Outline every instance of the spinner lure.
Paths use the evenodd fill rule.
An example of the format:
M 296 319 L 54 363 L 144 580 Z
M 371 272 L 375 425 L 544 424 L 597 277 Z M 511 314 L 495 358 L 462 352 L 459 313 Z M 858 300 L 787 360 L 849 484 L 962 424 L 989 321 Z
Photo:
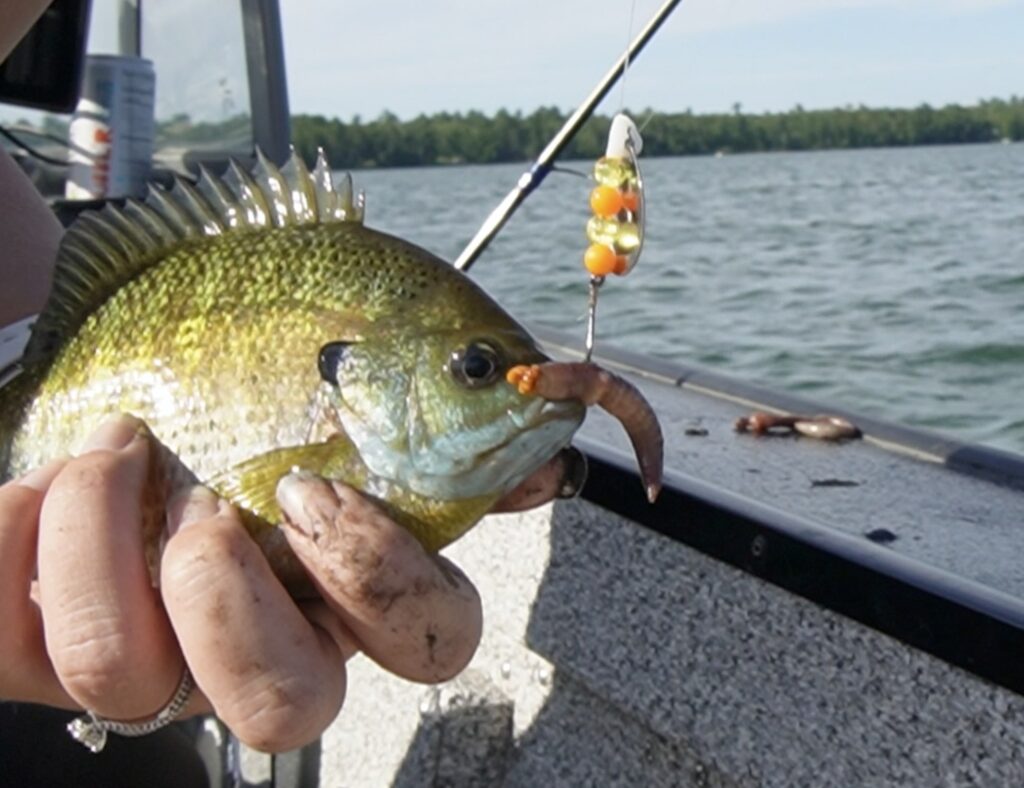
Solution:
M 599 289 L 609 275 L 624 276 L 635 267 L 643 246 L 645 212 L 643 182 L 638 161 L 642 148 L 642 138 L 633 120 L 620 112 L 612 120 L 605 155 L 595 162 L 593 173 L 594 186 L 590 194 L 591 216 L 586 226 L 586 234 L 590 244 L 584 255 L 583 262 L 590 275 L 586 356 L 588 362 L 592 354 L 595 340 L 597 299 Z

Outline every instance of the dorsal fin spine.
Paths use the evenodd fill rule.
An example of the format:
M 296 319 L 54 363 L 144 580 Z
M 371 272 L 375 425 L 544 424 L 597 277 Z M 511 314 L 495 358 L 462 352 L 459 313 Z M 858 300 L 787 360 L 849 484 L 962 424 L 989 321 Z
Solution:
M 83 250 L 76 248 L 69 248 L 65 250 L 66 255 L 74 260 L 75 265 L 68 268 L 85 274 L 101 281 L 108 279 L 110 275 L 109 266 L 99 265 L 92 256 Z
M 168 222 L 163 219 L 161 214 L 147 203 L 130 200 L 125 207 L 125 212 L 129 221 L 137 222 L 140 229 L 145 232 L 153 239 L 156 250 L 168 247 L 179 241 Z
M 93 222 L 91 226 L 110 248 L 112 254 L 135 256 L 145 253 L 146 248 L 140 241 L 138 236 L 124 228 L 116 222 L 116 215 L 110 212 L 105 211 L 93 216 Z
M 267 197 L 256 182 L 236 161 L 232 160 L 229 165 L 228 172 L 225 178 L 225 182 L 234 187 L 239 204 L 243 207 L 243 216 L 247 225 L 254 227 L 266 227 L 271 225 L 271 211 Z
M 292 147 L 290 157 L 281 171 L 284 180 L 294 185 L 291 191 L 292 213 L 297 223 L 304 224 L 315 223 L 318 218 L 316 210 L 316 190 L 310 173 L 301 157 L 300 158 Z
M 120 210 L 108 205 L 101 214 L 111 227 L 113 232 L 119 233 L 123 237 L 131 240 L 140 255 L 147 255 L 156 251 L 159 247 L 156 239 L 143 228 L 131 221 L 125 211 Z
M 194 186 L 183 179 L 176 178 L 170 195 L 198 225 L 203 235 L 217 235 L 223 232 L 224 228 L 213 209 L 202 195 Z
M 191 219 L 163 187 L 156 184 L 150 184 L 146 204 L 158 210 L 164 220 L 178 240 L 180 240 L 201 234 Z
M 118 289 L 155 264 L 184 240 L 241 230 L 289 225 L 362 221 L 362 194 L 354 202 L 350 176 L 344 175 L 337 189 L 322 149 L 312 174 L 293 148 L 289 162 L 280 169 L 259 152 L 255 176 L 249 173 L 232 160 L 224 177 L 217 177 L 201 166 L 197 184 L 177 179 L 169 191 L 153 185 L 144 202 L 129 198 L 121 209 L 109 205 L 100 212 L 85 212 L 64 235 L 55 268 L 54 283 L 48 304 L 36 323 L 24 355 L 24 364 L 43 363 Z
M 239 214 L 239 208 L 232 193 L 221 179 L 213 175 L 204 167 L 200 165 L 197 189 L 207 200 L 215 214 L 219 217 L 226 230 L 240 227 Z
M 261 151 L 257 151 L 257 164 L 254 174 L 255 179 L 268 199 L 272 220 L 275 226 L 282 227 L 293 223 L 293 218 L 290 203 L 288 186 L 279 170 Z
M 112 244 L 109 239 L 103 223 L 96 214 L 83 218 L 89 233 L 81 233 L 75 241 L 102 261 L 110 261 L 116 259 L 120 254 L 124 254 L 124 244 Z
M 323 150 L 319 148 L 313 176 L 318 204 L 318 215 L 320 221 L 329 221 L 337 217 L 337 206 L 338 196 L 335 191 L 332 175 Z
M 106 223 L 112 233 L 132 244 L 138 249 L 144 251 L 151 242 L 150 238 L 129 221 L 122 210 L 115 209 L 112 205 L 108 205 L 99 213 L 99 217 Z

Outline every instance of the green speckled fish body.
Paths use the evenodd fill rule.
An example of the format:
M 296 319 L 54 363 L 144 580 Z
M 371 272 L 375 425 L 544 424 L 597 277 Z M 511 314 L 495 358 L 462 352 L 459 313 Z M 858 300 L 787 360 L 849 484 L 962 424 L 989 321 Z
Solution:
M 296 466 L 349 481 L 385 503 L 432 550 L 464 533 L 501 496 L 568 443 L 583 417 L 582 405 L 522 396 L 502 379 L 509 366 L 543 360 L 530 336 L 480 289 L 451 266 L 418 247 L 362 226 L 362 202 L 353 200 L 349 180 L 336 189 L 323 159 L 311 174 L 295 156 L 282 173 L 263 159 L 254 176 L 235 166 L 223 180 L 204 173 L 196 186 L 179 181 L 171 191 L 154 191 L 146 202 L 84 216 L 69 230 L 62 247 L 52 300 L 35 326 L 19 378 L 0 392 L 8 476 L 75 448 L 107 413 L 135 413 L 199 477 L 246 509 L 256 531 L 279 520 L 272 493 L 279 476 Z

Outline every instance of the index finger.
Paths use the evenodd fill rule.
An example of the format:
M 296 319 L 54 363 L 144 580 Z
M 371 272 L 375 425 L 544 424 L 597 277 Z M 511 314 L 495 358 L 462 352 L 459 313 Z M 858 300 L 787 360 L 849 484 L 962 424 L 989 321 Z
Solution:
M 463 669 L 474 653 L 482 632 L 481 602 L 473 585 L 450 561 L 427 553 L 411 533 L 394 522 L 382 509 L 350 486 L 295 472 L 283 478 L 278 486 L 278 500 L 285 514 L 286 535 L 293 550 L 309 571 L 324 598 L 358 640 L 364 652 L 387 669 L 409 680 L 432 683 L 449 679 Z
M 151 506 L 149 477 L 154 443 L 140 421 L 132 417 L 120 416 L 108 420 L 88 438 L 81 455 L 69 461 L 53 481 L 40 512 L 38 552 L 39 595 L 48 654 L 65 690 L 83 706 L 100 715 L 117 719 L 140 719 L 160 708 L 173 693 L 183 670 L 182 659 L 147 566 L 144 524 Z

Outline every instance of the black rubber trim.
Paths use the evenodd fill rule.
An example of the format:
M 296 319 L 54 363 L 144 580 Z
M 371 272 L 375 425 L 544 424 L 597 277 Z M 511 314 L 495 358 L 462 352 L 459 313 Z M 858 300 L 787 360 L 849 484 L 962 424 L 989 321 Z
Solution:
M 1024 601 L 900 555 L 865 538 L 845 534 L 723 490 L 683 474 L 667 472 L 663 490 L 655 505 L 647 504 L 631 459 L 603 445 L 579 437 L 574 444 L 587 454 L 590 464 L 589 478 L 581 494 L 584 499 L 708 555 L 1023 695 L 1024 689 Z
M 242 0 L 241 7 L 247 65 L 251 115 L 253 126 L 253 143 L 274 163 L 283 164 L 289 156 L 290 144 L 290 119 L 281 22 L 279 6 L 276 0 Z

